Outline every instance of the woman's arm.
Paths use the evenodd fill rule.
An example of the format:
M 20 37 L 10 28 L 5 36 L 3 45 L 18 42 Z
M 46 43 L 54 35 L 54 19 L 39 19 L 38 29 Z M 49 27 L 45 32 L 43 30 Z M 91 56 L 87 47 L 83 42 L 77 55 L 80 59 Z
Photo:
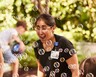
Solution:
M 79 70 L 78 59 L 76 54 L 73 55 L 73 56 L 66 61 L 68 65 L 68 67 L 71 71 L 72 73 L 72 77 L 79 77 Z
M 37 61 L 38 68 L 37 71 L 37 77 L 44 77 L 44 73 L 43 68 L 38 60 Z

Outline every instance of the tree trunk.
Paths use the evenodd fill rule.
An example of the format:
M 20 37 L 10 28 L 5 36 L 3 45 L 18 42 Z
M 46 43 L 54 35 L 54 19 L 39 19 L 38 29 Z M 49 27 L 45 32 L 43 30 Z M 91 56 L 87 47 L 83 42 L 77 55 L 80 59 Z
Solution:
M 45 5 L 44 7 L 41 3 L 41 0 L 31 0 L 32 4 L 33 2 L 35 6 L 41 15 L 43 13 L 49 14 L 49 8 L 48 4 L 50 0 L 45 0 Z

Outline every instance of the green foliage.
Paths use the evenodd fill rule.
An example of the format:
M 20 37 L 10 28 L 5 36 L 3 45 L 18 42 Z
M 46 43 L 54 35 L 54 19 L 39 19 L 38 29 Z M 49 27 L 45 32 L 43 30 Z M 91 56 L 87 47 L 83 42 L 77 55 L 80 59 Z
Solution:
M 38 39 L 38 36 L 37 36 L 35 31 L 27 31 L 21 38 L 26 46 L 26 49 L 24 53 L 19 57 L 20 63 L 23 67 L 36 67 L 37 66 L 36 61 L 36 60 L 33 47 L 32 48 L 32 43 Z
M 79 54 L 78 57 L 78 61 L 80 65 L 81 61 L 85 59 L 87 57 L 85 55 L 83 56 Z
M 31 45 L 29 44 L 33 45 L 31 44 L 38 39 L 38 36 L 37 36 L 35 31 L 26 31 L 22 37 L 21 37 L 25 45 Z
M 49 6 L 50 4 L 50 13 L 54 16 L 56 20 L 57 26 L 63 30 L 70 31 L 71 33 L 71 30 L 75 30 L 73 36 L 76 41 L 83 41 L 92 42 L 96 42 L 96 39 L 94 38 L 95 32 L 93 31 L 95 27 L 96 29 L 96 7 L 93 5 L 95 5 L 95 1 L 87 0 L 51 0 Z M 81 28 L 81 31 L 78 30 L 78 28 Z M 78 39 L 79 38 L 81 39 Z
M 37 66 L 36 61 L 35 54 L 34 56 L 34 51 L 32 47 L 33 46 L 26 46 L 26 51 L 19 57 L 20 63 L 23 67 L 36 67 Z

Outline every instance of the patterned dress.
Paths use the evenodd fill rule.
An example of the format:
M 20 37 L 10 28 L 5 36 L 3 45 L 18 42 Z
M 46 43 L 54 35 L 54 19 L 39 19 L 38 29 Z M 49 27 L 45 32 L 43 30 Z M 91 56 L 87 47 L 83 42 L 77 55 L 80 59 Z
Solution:
M 54 48 L 49 52 L 46 52 L 43 47 L 42 42 L 39 40 L 34 43 L 34 49 L 36 58 L 38 59 L 43 67 L 43 69 L 45 73 L 45 77 L 72 77 L 72 74 L 70 68 L 69 69 L 67 62 L 66 64 L 66 60 L 73 56 L 75 54 L 76 54 L 75 50 L 71 42 L 65 38 L 61 36 L 54 34 L 56 41 L 54 44 Z

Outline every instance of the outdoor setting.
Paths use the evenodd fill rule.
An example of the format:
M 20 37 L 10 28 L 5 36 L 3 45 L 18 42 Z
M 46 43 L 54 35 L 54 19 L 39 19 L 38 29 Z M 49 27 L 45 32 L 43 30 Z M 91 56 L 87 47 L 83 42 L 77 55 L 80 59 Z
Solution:
M 91 61 L 93 62 L 95 62 L 94 67 L 91 68 L 95 68 L 95 70 L 94 70 L 96 72 L 96 58 L 94 60 L 91 60 L 91 58 L 96 57 L 96 0 L 0 0 L 0 74 L 2 74 L 0 77 L 96 77 L 96 74 L 92 73 L 92 69 L 91 69 L 91 72 L 89 71 L 89 69 L 87 71 L 89 71 L 89 72 L 84 72 L 84 75 L 82 76 L 82 69 L 81 68 L 85 67 L 84 69 L 88 66 L 88 63 L 85 63 L 85 62 L 88 62 L 90 58 L 90 69 L 92 65 Z M 68 61 L 68 63 L 72 63 L 75 62 L 75 65 L 77 63 L 77 65 L 69 68 L 75 69 L 77 68 L 76 66 L 79 65 L 80 67 L 78 68 L 79 69 L 79 76 L 73 76 L 73 74 L 71 72 L 72 76 L 68 75 L 66 73 L 60 73 L 60 75 L 57 74 L 55 71 L 56 75 L 53 75 L 53 72 L 52 75 L 49 76 L 46 75 L 50 73 L 47 73 L 49 69 L 49 67 L 46 67 L 46 69 L 45 69 L 45 64 L 47 65 L 46 61 L 47 62 L 46 59 L 43 59 L 42 56 L 44 56 L 44 58 L 46 58 L 46 55 L 43 54 L 48 53 L 56 49 L 53 49 L 57 47 L 57 50 L 59 46 L 57 40 L 63 36 L 61 41 L 58 42 L 62 42 L 62 44 L 60 43 L 61 46 L 60 47 L 62 47 L 59 53 L 62 53 L 63 46 L 65 46 L 66 48 L 63 49 L 66 49 L 65 55 L 65 57 L 61 57 L 60 60 L 61 63 L 57 62 L 56 70 L 58 70 L 59 69 L 59 67 L 62 68 L 62 66 L 63 60 L 66 60 L 66 63 Z M 56 45 L 56 47 L 52 45 L 54 41 L 54 40 L 49 41 L 46 42 L 48 45 L 45 45 L 45 43 L 44 43 L 44 37 L 46 37 L 47 38 L 49 35 L 47 36 L 48 33 L 50 34 L 51 37 L 51 32 L 54 33 L 55 40 L 56 42 L 53 44 Z M 39 68 L 39 63 L 41 63 L 40 66 L 42 65 L 43 71 L 45 71 L 46 74 L 44 74 L 44 76 L 37 76 L 37 71 Z M 46 20 L 44 20 L 43 15 L 49 15 L 53 17 L 55 21 L 54 23 L 52 23 L 53 26 L 55 24 L 55 27 L 54 26 L 49 27 L 51 25 L 50 22 L 51 22 L 51 19 L 48 20 L 46 18 L 49 18 L 45 16 L 45 18 Z M 15 46 L 14 49 L 11 48 L 19 43 L 19 45 L 21 46 L 20 53 L 19 53 L 19 50 L 16 50 Z M 6 37 L 9 37 L 13 39 L 8 41 L 8 46 L 10 46 L 10 50 L 7 49 L 7 45 L 5 45 L 7 42 L 5 42 L 5 40 L 10 39 Z M 51 57 L 57 59 L 57 57 L 55 56 L 54 55 L 57 55 L 58 56 L 58 53 L 55 53 L 53 51 L 54 55 L 51 54 Z M 40 47 L 44 46 L 45 50 L 41 50 L 39 54 L 39 49 L 38 49 L 40 44 Z M 15 64 L 19 64 L 17 65 L 19 68 L 18 68 L 18 76 L 15 69 Z M 75 58 L 78 63 L 74 61 L 73 62 L 69 62 L 68 58 L 71 61 L 72 58 Z M 72 43 L 72 47 L 71 44 L 69 45 L 69 42 L 67 41 L 66 42 L 62 41 L 65 38 L 68 40 Z M 8 53 L 5 52 L 12 51 L 11 55 L 12 54 L 11 57 L 8 57 Z M 71 49 L 73 49 L 70 55 L 67 54 L 67 51 L 71 51 Z M 13 61 L 12 62 L 8 58 L 13 58 Z M 53 67 L 52 66 L 50 66 L 50 70 L 53 70 Z M 75 55 L 76 53 L 77 57 L 72 57 L 72 55 Z M 11 34 L 8 34 L 7 29 L 8 29 Z M 46 32 L 45 36 L 42 34 L 43 32 Z M 11 34 L 16 34 L 16 36 L 11 36 Z M 66 49 L 67 48 L 67 43 L 70 50 Z M 13 67 L 11 66 L 10 62 L 13 63 Z M 43 26 L 50 25 L 48 27 L 43 27 Z M 6 30 L 6 33 L 5 34 L 2 33 Z M 66 46 L 65 45 L 63 45 L 63 42 L 66 43 Z M 4 59 L 4 63 L 2 63 L 2 61 Z M 51 64 L 53 61 L 50 63 L 50 61 L 48 63 Z M 14 27 L 16 30 L 13 30 Z M 23 25 L 21 29 L 21 25 Z M 66 57 L 66 55 L 68 55 L 68 57 Z M 13 73 L 12 70 L 14 68 Z M 2 69 L 3 69 L 3 73 L 2 73 Z M 48 28 L 49 32 L 47 31 Z M 41 33 L 41 36 L 40 36 L 40 33 Z M 13 40 L 16 40 L 13 42 Z M 9 43 L 9 41 L 12 41 Z M 5 57 L 2 58 L 5 55 Z M 71 59 L 69 57 L 72 57 Z M 81 65 L 83 63 L 83 66 Z M 42 17 L 40 18 L 40 16 Z M 57 35 L 55 36 L 55 34 Z M 15 51 L 17 51 L 17 53 Z M 14 56 L 12 56 L 13 54 Z M 44 64 L 44 62 L 46 63 Z M 53 64 L 55 64 L 55 62 Z M 86 64 L 84 65 L 84 63 Z M 43 25 L 40 24 L 43 24 Z M 61 55 L 62 56 L 63 54 Z M 55 69 L 55 66 L 54 66 Z M 48 52 L 47 51 L 48 50 Z M 84 63 L 83 62 L 84 61 Z M 64 66 L 66 65 L 66 64 Z M 47 72 L 46 71 L 47 70 Z

